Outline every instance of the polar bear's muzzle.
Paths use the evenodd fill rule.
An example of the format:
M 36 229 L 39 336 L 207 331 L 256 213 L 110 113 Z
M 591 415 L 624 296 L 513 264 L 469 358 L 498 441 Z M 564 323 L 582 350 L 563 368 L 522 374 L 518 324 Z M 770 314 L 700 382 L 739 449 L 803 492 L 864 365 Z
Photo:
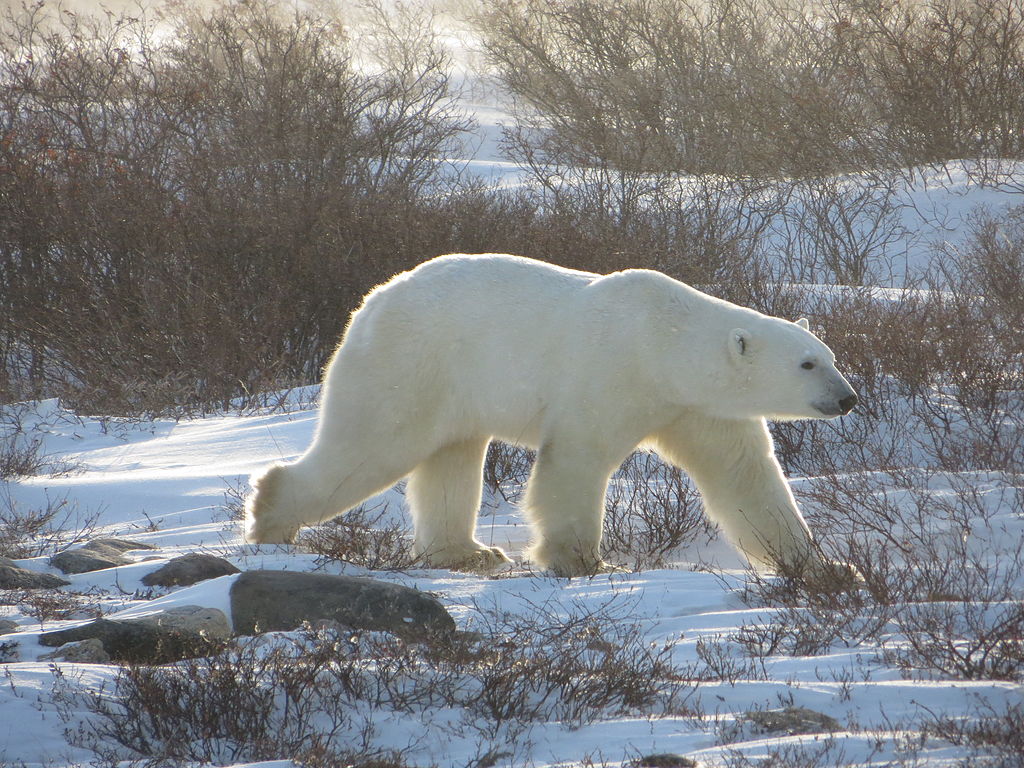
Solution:
M 814 407 L 827 417 L 832 417 L 844 415 L 850 412 L 858 402 L 858 398 L 856 394 L 851 388 L 847 387 L 847 391 L 838 398 L 830 401 L 813 403 Z

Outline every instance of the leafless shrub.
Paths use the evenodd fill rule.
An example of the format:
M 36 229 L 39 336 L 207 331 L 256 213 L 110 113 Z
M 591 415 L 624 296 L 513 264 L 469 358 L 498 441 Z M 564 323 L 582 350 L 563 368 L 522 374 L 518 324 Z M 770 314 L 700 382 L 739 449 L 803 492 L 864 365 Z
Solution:
M 72 462 L 45 454 L 43 450 L 43 437 L 35 431 L 32 418 L 33 404 L 27 402 L 10 404 L 0 407 L 0 481 L 41 474 L 56 476 L 70 474 L 75 468 Z
M 289 642 L 268 642 L 257 639 L 241 643 L 215 656 L 190 660 L 173 666 L 157 667 L 129 666 L 120 670 L 113 693 L 101 691 L 90 694 L 89 705 L 98 716 L 77 740 L 110 758 L 142 758 L 152 765 L 170 765 L 184 761 L 216 762 L 284 758 L 299 759 L 312 765 L 370 765 L 380 758 L 402 765 L 393 751 L 374 746 L 374 729 L 365 714 L 353 711 L 343 675 L 356 673 L 351 663 L 334 670 L 336 659 L 344 653 L 345 638 L 331 637 L 318 644 L 305 637 Z
M 746 597 L 751 603 L 771 608 L 764 621 L 742 629 L 737 638 L 755 657 L 780 652 L 802 655 L 826 652 L 831 646 L 864 647 L 910 675 L 958 679 L 1019 680 L 1024 673 L 1024 627 L 1018 574 L 1024 566 L 1024 550 L 1000 533 L 1002 520 L 1012 519 L 1020 494 L 993 487 L 996 498 L 988 497 L 973 484 L 956 481 L 946 484 L 941 476 L 916 470 L 880 483 L 878 478 L 859 474 L 818 479 L 810 508 L 819 511 L 826 505 L 824 555 L 852 564 L 863 575 L 863 584 L 842 590 L 823 590 L 798 578 L 752 577 Z
M 389 509 L 389 505 L 385 502 L 373 508 L 360 506 L 328 522 L 304 531 L 299 541 L 302 546 L 319 557 L 324 562 L 343 562 L 365 567 L 372 570 L 406 570 L 416 566 L 418 559 L 412 555 L 410 547 L 411 531 L 402 519 L 396 519 Z
M 968 285 L 975 296 L 983 298 L 984 306 L 995 322 L 1006 328 L 1020 327 L 1024 317 L 1024 208 L 1017 207 L 997 216 L 989 212 L 980 211 L 972 221 L 970 236 L 964 248 L 958 251 L 948 251 L 945 255 L 952 262 L 948 270 L 959 272 L 960 280 Z
M 73 592 L 65 590 L 36 589 L 9 592 L 4 594 L 2 604 L 18 606 L 21 612 L 42 624 L 49 621 L 61 621 L 71 619 L 93 619 L 101 616 L 100 599 L 97 595 L 87 592 Z
M 854 285 L 885 285 L 893 283 L 894 275 L 905 272 L 904 266 L 895 261 L 912 240 L 902 217 L 904 204 L 899 195 L 904 189 L 899 179 L 879 176 L 868 183 L 864 176 L 828 176 L 805 180 L 792 186 L 792 194 L 785 207 L 773 221 L 774 241 L 787 257 L 780 266 L 781 277 L 797 282 Z
M 679 469 L 666 464 L 652 453 L 636 452 L 625 461 L 610 483 L 605 506 L 604 536 L 602 542 L 606 556 L 616 561 L 627 561 L 635 569 L 662 567 L 672 552 L 702 536 L 710 538 L 713 530 L 703 514 L 698 492 Z
M 882 147 L 907 166 L 962 158 L 1019 158 L 1022 149 L 1020 128 L 1024 119 L 1024 93 L 1020 86 L 1020 74 L 1024 69 L 1024 11 L 1018 2 L 1001 1 L 988 3 L 948 2 L 846 4 L 839 6 L 847 27 L 842 33 L 852 46 L 860 45 L 855 64 L 874 115 Z
M 576 605 L 567 615 L 541 606 L 526 616 L 484 611 L 482 625 L 473 629 L 484 632 L 485 642 L 475 648 L 469 670 L 480 686 L 472 707 L 494 723 L 515 719 L 529 721 L 558 720 L 574 728 L 593 721 L 600 714 L 644 713 L 655 716 L 693 712 L 685 703 L 693 688 L 690 673 L 672 664 L 673 641 L 658 645 L 648 644 L 622 607 L 609 604 L 595 610 Z
M 713 529 L 703 514 L 698 492 L 688 481 L 682 471 L 663 462 L 655 455 L 647 452 L 636 452 L 626 459 L 610 481 L 606 498 L 602 545 L 605 556 L 637 569 L 663 567 L 671 553 L 703 536 L 712 537 Z M 536 453 L 517 446 L 496 442 L 490 446 L 484 468 L 484 479 L 489 488 L 511 504 L 521 499 Z
M 1008 768 L 1018 764 L 1024 751 L 1024 709 L 1018 704 L 1012 704 L 1000 711 L 986 703 L 978 706 L 977 710 L 966 715 L 954 717 L 936 714 L 926 728 L 927 732 L 958 746 L 967 747 L 989 758 L 983 764 Z
M 533 723 L 557 720 L 575 728 L 603 714 L 640 713 L 655 716 L 688 712 L 684 702 L 693 685 L 671 664 L 671 645 L 650 647 L 622 615 L 607 606 L 599 611 L 573 608 L 565 616 L 544 608 L 520 617 L 482 611 L 473 630 L 449 644 L 409 644 L 392 635 L 327 628 L 242 640 L 218 655 L 161 667 L 128 666 L 121 670 L 113 691 L 90 694 L 91 708 L 98 717 L 80 740 L 97 748 L 113 743 L 125 748 L 121 757 L 139 757 L 160 764 L 183 760 L 213 761 L 300 758 L 313 764 L 368 764 L 368 758 L 395 759 L 400 755 L 380 748 L 373 723 L 383 711 L 416 716 L 445 706 L 466 711 L 466 722 L 484 722 L 490 734 L 522 733 Z
M 517 503 L 521 497 L 533 466 L 535 451 L 499 441 L 492 441 L 488 448 L 484 466 L 484 481 L 489 489 L 503 498 L 506 502 Z
M 703 637 L 697 640 L 696 651 L 700 664 L 693 667 L 691 674 L 701 681 L 725 682 L 732 684 L 742 680 L 768 680 L 768 674 L 765 664 L 766 654 L 758 654 L 750 653 L 744 642 L 740 638 L 718 637 Z
M 94 527 L 99 516 L 99 512 L 83 513 L 64 496 L 47 498 L 45 506 L 34 507 L 17 502 L 5 484 L 0 487 L 0 556 L 16 559 L 37 556 L 58 551 L 87 538 Z
M 481 20 L 487 50 L 507 88 L 543 117 L 535 121 L 538 137 L 532 141 L 542 152 L 565 155 L 575 166 L 588 167 L 605 161 L 614 172 L 631 173 L 638 183 L 642 172 L 670 170 L 694 173 L 750 173 L 767 162 L 810 164 L 820 148 L 806 130 L 799 137 L 774 129 L 777 124 L 812 129 L 812 122 L 799 112 L 802 104 L 827 102 L 830 92 L 812 81 L 817 73 L 831 74 L 829 67 L 801 68 L 800 60 L 820 52 L 820 44 L 801 49 L 787 14 L 778 6 L 753 2 L 672 3 L 653 0 L 611 0 L 579 2 L 557 7 L 526 0 L 512 4 L 489 3 Z M 805 98 L 786 99 L 797 88 Z
M 41 440 L 37 438 L 25 440 L 21 439 L 17 436 L 5 436 L 0 443 L 0 482 L 16 477 L 35 475 L 41 471 L 45 465 L 45 461 L 41 455 Z
M 245 506 L 245 500 L 251 492 L 247 480 L 238 479 L 234 481 L 226 481 L 226 486 L 223 495 L 223 501 L 219 510 L 228 521 L 239 521 L 244 518 Z
M 728 768 L 801 768 L 844 768 L 851 764 L 851 760 L 846 754 L 840 742 L 833 738 L 816 739 L 810 744 L 786 744 L 769 748 L 766 756 L 750 757 L 738 750 L 731 750 L 727 753 L 725 764 Z M 892 765 L 905 765 L 912 766 L 916 764 L 913 749 L 906 762 L 888 763 Z
M 1019 681 L 1024 679 L 1024 610 L 1020 601 L 996 603 L 982 599 L 971 598 L 922 604 L 904 605 L 895 618 L 903 639 L 889 643 L 883 654 L 886 661 L 913 674 L 958 679 L 1008 680 Z

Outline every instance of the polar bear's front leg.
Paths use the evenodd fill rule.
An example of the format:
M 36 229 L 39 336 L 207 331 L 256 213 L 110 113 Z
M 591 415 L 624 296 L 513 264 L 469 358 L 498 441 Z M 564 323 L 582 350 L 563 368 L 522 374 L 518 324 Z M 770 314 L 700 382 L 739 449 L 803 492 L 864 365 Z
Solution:
M 489 570 L 511 561 L 500 548 L 487 546 L 475 539 L 475 524 L 481 501 L 483 466 L 488 443 L 486 438 L 450 444 L 438 450 L 416 467 L 409 479 L 406 492 L 415 527 L 413 553 L 431 565 L 466 570 Z
M 611 568 L 601 559 L 600 550 L 604 512 L 604 499 L 608 481 L 615 464 L 602 457 L 589 454 L 584 443 L 563 441 L 566 450 L 560 451 L 557 440 L 540 447 L 527 489 L 525 506 L 535 530 L 535 539 L 529 555 L 535 562 L 552 570 L 559 576 L 593 575 Z
M 655 437 L 656 448 L 665 458 L 683 468 L 694 481 L 701 493 L 707 515 L 721 527 L 728 538 L 758 568 L 770 570 L 802 570 L 822 565 L 808 528 L 800 512 L 774 452 L 771 436 L 764 419 L 748 420 L 715 419 L 701 416 L 686 416 Z

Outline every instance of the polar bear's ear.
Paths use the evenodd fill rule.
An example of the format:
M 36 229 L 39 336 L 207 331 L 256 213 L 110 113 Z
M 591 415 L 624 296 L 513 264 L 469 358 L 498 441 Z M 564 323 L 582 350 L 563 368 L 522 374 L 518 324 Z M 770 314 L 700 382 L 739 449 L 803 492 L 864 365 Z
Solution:
M 801 317 L 794 323 L 805 330 L 809 330 L 809 323 L 806 317 Z
M 730 338 L 730 347 L 732 352 L 735 357 L 741 357 L 746 354 L 749 346 L 750 333 L 746 329 L 736 328 L 731 331 Z

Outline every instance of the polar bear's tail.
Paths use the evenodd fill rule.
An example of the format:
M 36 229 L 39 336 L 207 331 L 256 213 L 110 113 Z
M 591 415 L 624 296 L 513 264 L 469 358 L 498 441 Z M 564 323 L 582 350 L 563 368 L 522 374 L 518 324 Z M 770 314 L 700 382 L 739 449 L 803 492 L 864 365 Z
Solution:
M 244 537 L 248 543 L 289 543 L 293 541 L 300 524 L 288 502 L 287 488 L 290 479 L 288 475 L 290 467 L 284 464 L 274 464 L 261 475 L 254 478 L 252 482 L 254 491 L 246 501 L 245 508 Z

